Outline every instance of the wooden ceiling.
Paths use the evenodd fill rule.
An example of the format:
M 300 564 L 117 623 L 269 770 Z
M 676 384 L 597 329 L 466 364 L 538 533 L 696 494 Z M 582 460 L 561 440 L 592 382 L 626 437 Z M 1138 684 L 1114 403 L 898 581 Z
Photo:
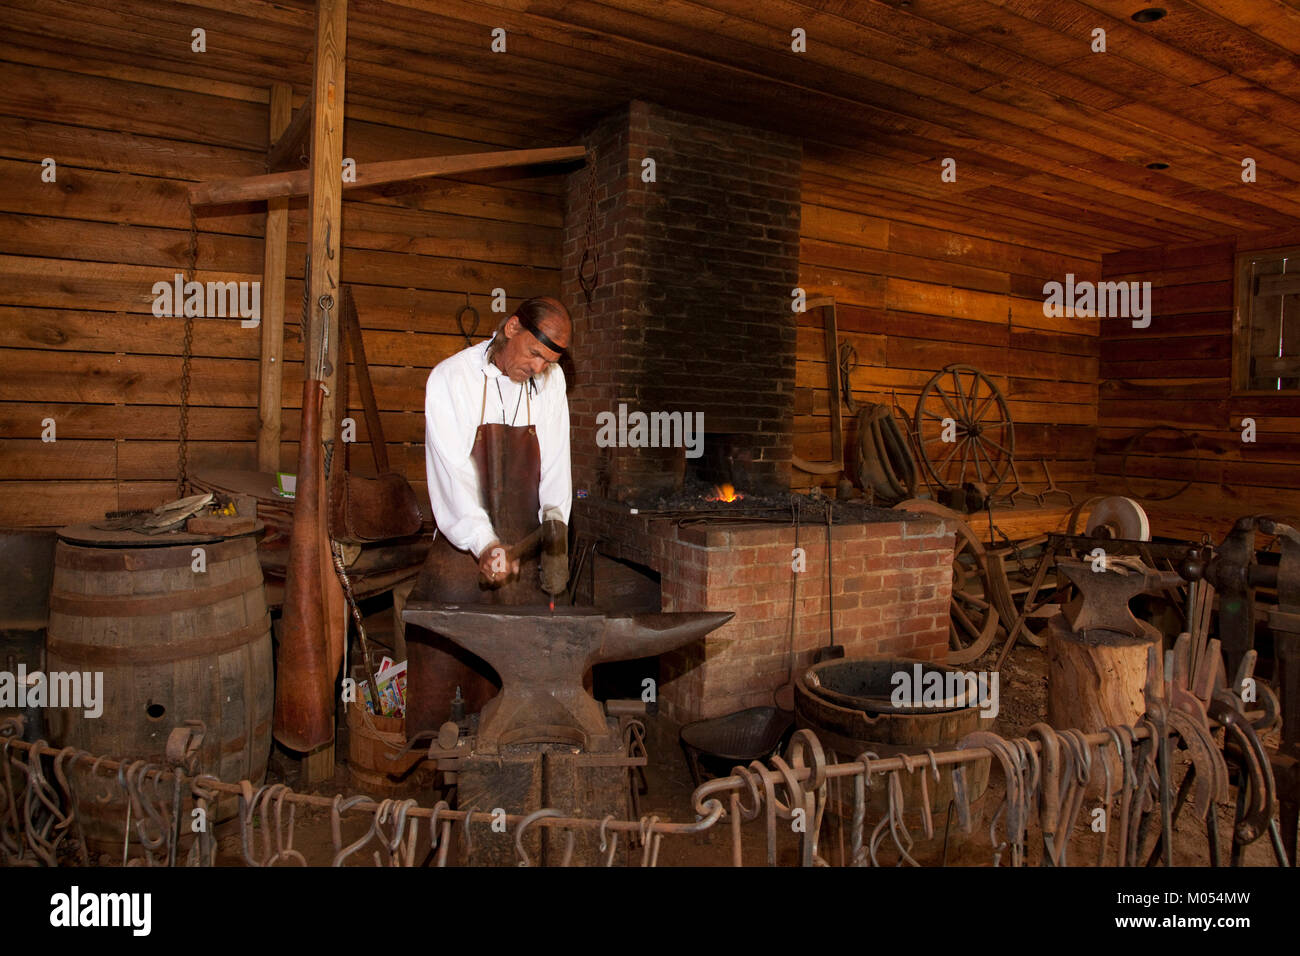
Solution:
M 804 139 L 806 195 L 818 203 L 1092 254 L 1300 224 L 1300 10 L 1280 0 L 1157 0 L 1169 15 L 1145 26 L 1130 19 L 1143 0 L 612 0 L 350 0 L 346 101 L 375 115 L 404 114 L 433 132 L 476 128 L 478 141 L 510 146 L 564 145 L 602 114 L 631 98 L 786 132 Z M 87 0 L 13 0 L 1 9 L 0 58 L 51 66 L 65 61 L 152 70 L 250 87 L 288 80 L 300 95 L 309 87 L 314 6 L 305 0 Z M 207 53 L 190 52 L 190 30 L 206 29 Z M 490 52 L 491 30 L 506 29 L 508 53 Z M 1257 161 L 1257 183 L 1241 182 L 1244 157 Z M 957 161 L 957 182 L 941 182 L 941 160 Z M 807 52 L 791 51 L 791 30 L 806 30 Z M 1106 53 L 1091 52 L 1095 28 L 1106 30 Z

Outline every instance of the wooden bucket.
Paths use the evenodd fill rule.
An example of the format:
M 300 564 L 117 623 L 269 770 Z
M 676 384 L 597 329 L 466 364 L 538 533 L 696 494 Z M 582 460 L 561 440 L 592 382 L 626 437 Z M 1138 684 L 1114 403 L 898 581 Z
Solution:
M 395 762 L 387 758 L 406 747 L 405 718 L 378 716 L 369 712 L 361 700 L 350 702 L 347 709 L 349 734 L 348 767 L 356 785 L 364 790 L 387 794 L 416 790 L 424 786 L 427 776 L 423 769 L 411 770 L 423 760 L 427 744 L 419 745 Z
M 76 707 L 48 711 L 51 736 L 58 746 L 73 746 L 96 754 L 144 760 L 165 768 L 165 748 L 170 731 L 194 719 L 205 727 L 197 769 L 228 782 L 264 780 L 270 750 L 273 697 L 273 663 L 270 621 L 253 535 L 193 544 L 132 547 L 88 547 L 60 540 L 56 548 L 47 642 L 47 667 L 50 672 L 102 672 L 102 714 L 92 718 Z M 75 766 L 88 841 L 121 847 L 127 807 L 119 788 L 89 781 L 83 761 Z M 223 797 L 210 822 L 235 814 L 235 799 Z M 205 570 L 196 571 L 195 547 L 202 547 Z M 103 792 L 114 794 L 106 805 L 90 798 Z

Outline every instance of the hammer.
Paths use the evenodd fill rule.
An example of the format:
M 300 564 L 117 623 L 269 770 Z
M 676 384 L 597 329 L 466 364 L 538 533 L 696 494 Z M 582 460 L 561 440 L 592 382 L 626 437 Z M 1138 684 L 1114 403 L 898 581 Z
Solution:
M 567 547 L 568 543 L 567 526 L 558 516 L 558 509 L 548 509 L 545 519 L 539 526 L 521 540 L 506 548 L 506 560 L 511 562 L 528 557 L 540 548 L 541 553 L 540 564 L 541 588 L 553 598 L 567 588 L 569 567 Z

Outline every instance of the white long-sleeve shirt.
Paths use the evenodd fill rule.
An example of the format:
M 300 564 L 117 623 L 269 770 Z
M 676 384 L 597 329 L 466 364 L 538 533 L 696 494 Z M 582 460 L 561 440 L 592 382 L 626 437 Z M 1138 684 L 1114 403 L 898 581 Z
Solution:
M 470 551 L 476 559 L 497 537 L 481 499 L 477 469 L 470 456 L 479 422 L 529 425 L 529 408 L 540 448 L 539 523 L 548 508 L 559 508 L 567 525 L 572 503 L 569 420 L 565 375 L 557 364 L 533 379 L 538 389 L 531 397 L 522 394 L 528 383 L 517 385 L 487 359 L 488 341 L 466 349 L 441 362 L 432 371 L 426 384 L 426 472 L 430 501 L 438 529 L 458 549 Z M 486 406 L 480 420 L 486 376 Z

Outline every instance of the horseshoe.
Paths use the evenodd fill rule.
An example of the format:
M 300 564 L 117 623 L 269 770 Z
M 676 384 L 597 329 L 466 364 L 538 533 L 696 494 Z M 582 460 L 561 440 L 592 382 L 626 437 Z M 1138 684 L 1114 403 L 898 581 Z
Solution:
M 386 798 L 380 802 L 374 813 L 371 824 L 371 833 L 377 840 L 387 856 L 388 852 L 388 845 L 382 827 L 387 821 L 389 815 L 396 801 L 391 798 Z M 381 862 L 379 852 L 374 850 L 371 854 L 377 868 L 386 864 Z M 388 862 L 391 866 L 391 858 Z
M 1069 729 L 1062 732 L 1061 736 L 1066 744 L 1074 774 L 1074 784 L 1071 789 L 1069 803 L 1064 802 L 1061 832 L 1062 837 L 1057 859 L 1059 866 L 1065 866 L 1069 839 L 1090 782 L 1092 769 L 1091 750 L 1082 732 L 1076 729 Z
M 762 801 L 754 775 L 747 767 L 737 765 L 732 772 L 733 776 L 739 776 L 748 788 L 753 802 L 750 808 L 745 807 L 739 793 L 735 794 L 737 798 L 736 805 L 743 820 L 748 821 L 756 818 L 762 806 Z M 701 807 L 697 800 L 695 807 L 696 814 L 701 814 Z
M 525 833 L 537 820 L 549 817 L 559 817 L 563 815 L 559 810 L 551 808 L 542 808 L 526 816 L 517 826 L 514 839 L 515 850 L 520 858 L 518 866 L 523 867 L 529 867 L 533 865 L 523 845 L 522 841 Z
M 346 859 L 370 841 L 372 830 L 367 830 L 360 839 L 345 847 L 340 847 L 342 842 L 341 831 L 341 814 L 359 804 L 365 802 L 373 802 L 369 796 L 363 795 L 356 795 L 346 798 L 336 795 L 332 808 L 331 819 L 332 830 L 336 852 L 331 862 L 331 867 L 341 867 Z
M 659 845 L 663 834 L 656 834 L 654 828 L 659 820 L 658 816 L 653 815 L 641 818 L 639 832 L 643 849 L 641 866 L 651 868 L 656 867 Z
M 818 738 L 809 729 L 800 729 L 793 734 L 787 749 L 791 766 L 795 769 L 803 769 L 807 767 L 810 771 L 809 779 L 804 783 L 804 789 L 816 791 L 822 789 L 826 780 L 826 759 L 824 750 Z M 807 765 L 803 762 L 806 755 L 811 757 L 811 764 Z
M 775 794 L 775 785 L 768 776 L 761 762 L 756 760 L 749 764 L 755 771 L 763 786 L 766 812 L 767 846 L 768 866 L 776 867 L 776 824 L 777 812 Z
M 998 760 L 1003 770 L 1006 789 L 1006 794 L 1003 805 L 1005 809 L 1007 839 L 1003 845 L 1010 844 L 1013 858 L 1013 865 L 1019 865 L 1020 851 L 1018 847 L 1022 842 L 1025 823 L 1023 806 L 1024 798 L 1021 788 L 1022 780 L 1010 746 L 1002 737 L 987 731 L 974 731 L 962 739 L 957 746 L 957 750 L 981 747 L 988 749 Z M 960 763 L 954 770 L 954 786 L 957 796 L 959 819 L 963 832 L 969 833 L 971 824 L 966 784 L 965 763 Z M 990 829 L 991 840 L 997 845 L 993 838 L 997 819 L 1004 815 L 1001 807 Z M 1000 859 L 1001 850 L 997 849 L 994 854 Z
M 308 866 L 307 861 L 303 854 L 292 847 L 295 821 L 296 806 L 290 802 L 287 838 L 288 848 L 285 847 L 286 838 L 283 827 L 283 807 L 285 799 L 290 792 L 290 787 L 281 784 L 282 788 L 275 797 L 275 817 L 276 853 L 267 865 L 271 865 L 280 860 L 294 860 L 301 866 Z
M 865 751 L 856 759 L 863 769 L 862 773 L 854 775 L 854 810 L 850 831 L 851 837 L 850 857 L 853 866 L 862 866 L 864 862 L 863 851 L 863 834 L 865 815 L 865 792 L 870 789 L 870 759 L 880 759 L 876 753 L 871 751 Z
M 1115 792 L 1113 777 L 1109 763 L 1101 754 L 1101 760 L 1105 777 L 1105 792 L 1103 804 L 1103 811 L 1104 827 L 1102 831 L 1102 839 L 1100 843 L 1096 866 L 1100 867 L 1104 865 L 1110 828 L 1110 811 Z M 1116 738 L 1116 747 L 1118 752 L 1118 742 Z
M 607 867 L 612 867 L 618 840 L 618 832 L 614 831 L 608 838 L 608 854 L 604 865 Z M 601 820 L 600 829 L 600 843 L 599 848 L 602 853 L 606 852 L 607 846 L 606 828 L 609 822 L 615 819 L 614 814 L 610 814 Z
M 465 852 L 467 861 L 472 848 L 472 837 L 470 829 L 473 811 L 475 813 L 475 808 L 472 804 L 466 811 L 463 823 L 464 827 L 464 832 Z
M 441 800 L 433 807 L 430 823 L 431 844 L 428 857 L 426 857 L 426 866 L 437 850 L 437 857 L 434 862 L 436 867 L 445 867 L 449 846 L 451 821 L 445 821 L 442 826 L 442 831 L 438 830 L 438 817 L 442 812 L 451 810 L 449 804 L 446 800 Z
M 1039 741 L 1041 746 L 1042 779 L 1039 794 L 1039 817 L 1045 849 L 1042 865 L 1056 865 L 1056 840 L 1060 819 L 1060 744 L 1054 728 L 1044 722 L 1037 722 L 1028 729 L 1028 739 Z
M 469 297 L 467 292 L 466 297 L 466 304 L 460 308 L 456 314 L 455 319 L 458 328 L 468 344 L 473 345 L 473 336 L 477 334 L 480 322 L 480 315 L 478 311 L 469 301 Z M 468 332 L 466 331 L 463 318 L 467 312 L 472 313 L 473 321 Z

